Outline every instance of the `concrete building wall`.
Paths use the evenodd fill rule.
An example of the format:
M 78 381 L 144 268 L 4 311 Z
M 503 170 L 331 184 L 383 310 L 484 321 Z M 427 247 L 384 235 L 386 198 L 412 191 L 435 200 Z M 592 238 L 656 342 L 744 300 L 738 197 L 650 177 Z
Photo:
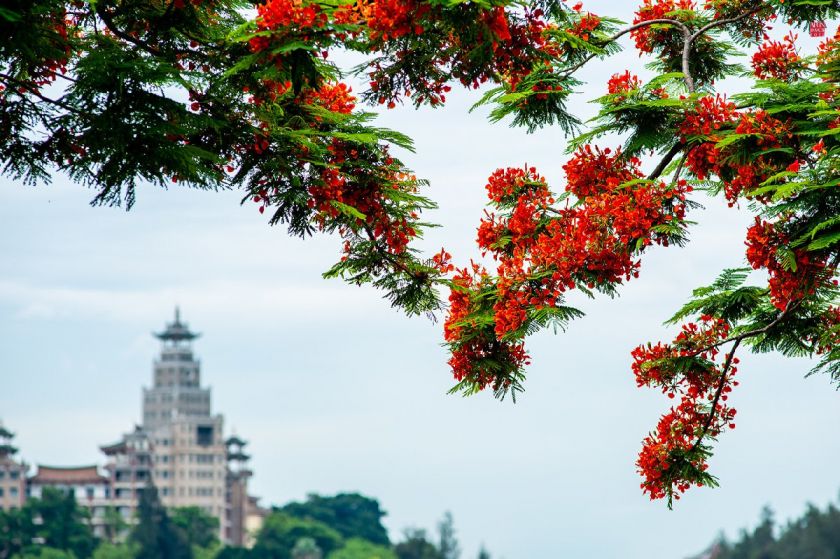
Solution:
M 26 477 L 28 466 L 8 458 L 0 458 L 0 510 L 9 510 L 23 506 L 26 498 Z

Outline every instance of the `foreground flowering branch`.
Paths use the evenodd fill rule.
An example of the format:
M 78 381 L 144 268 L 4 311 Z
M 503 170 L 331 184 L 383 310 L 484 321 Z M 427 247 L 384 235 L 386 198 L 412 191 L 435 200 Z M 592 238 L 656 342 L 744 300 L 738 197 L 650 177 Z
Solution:
M 256 5 L 257 17 L 248 21 L 245 0 L 162 0 L 158 2 L 11 0 L 0 11 L 0 158 L 4 175 L 29 183 L 46 182 L 58 171 L 96 190 L 94 204 L 133 204 L 143 187 L 237 188 L 271 224 L 284 224 L 291 235 L 334 234 L 341 240 L 340 257 L 324 275 L 381 288 L 392 304 L 411 314 L 433 314 L 446 308 L 439 290 L 450 290 L 443 329 L 456 391 L 469 395 L 489 388 L 499 399 L 522 393 L 530 360 L 524 339 L 545 327 L 564 329 L 583 312 L 566 304 L 569 291 L 615 296 L 623 283 L 640 277 L 643 256 L 654 248 L 684 244 L 699 190 L 756 215 L 746 235 L 746 268 L 727 269 L 713 285 L 699 289 L 671 321 L 682 326 L 672 343 L 643 344 L 631 354 L 638 386 L 659 389 L 675 402 L 645 439 L 637 462 L 643 491 L 670 504 L 692 485 L 716 485 L 708 469 L 712 441 L 735 423 L 729 401 L 741 349 L 818 357 L 816 369 L 840 384 L 840 305 L 836 278 L 840 252 L 840 90 L 840 34 L 823 40 L 816 53 L 802 53 L 796 30 L 840 15 L 838 0 L 643 0 L 630 24 L 558 0 L 477 2 L 409 0 L 266 0 Z M 507 120 L 530 131 L 557 125 L 571 138 L 564 185 L 551 187 L 534 167 L 501 167 L 487 179 L 489 206 L 479 225 L 477 243 L 484 263 L 453 258 L 445 249 L 428 258 L 414 247 L 430 224 L 422 216 L 436 205 L 422 194 L 425 184 L 392 153 L 413 147 L 407 135 L 376 127 L 361 103 L 391 108 L 403 102 L 419 107 L 440 107 L 453 87 L 484 90 L 475 106 L 488 106 L 491 121 Z M 583 67 L 619 53 L 626 38 L 652 65 L 655 75 L 646 81 L 628 71 L 616 72 L 601 91 L 599 115 L 585 127 L 567 105 Z M 330 60 L 335 50 L 351 50 L 367 58 L 354 70 L 369 86 L 355 94 L 342 80 L 347 73 Z M 750 73 L 756 82 L 748 91 L 735 94 L 714 89 L 726 78 Z M 768 277 L 760 286 L 746 284 L 753 269 Z M 733 62 L 743 52 L 752 72 Z M 781 23 L 795 30 L 773 39 Z M 621 147 L 597 145 L 607 135 Z

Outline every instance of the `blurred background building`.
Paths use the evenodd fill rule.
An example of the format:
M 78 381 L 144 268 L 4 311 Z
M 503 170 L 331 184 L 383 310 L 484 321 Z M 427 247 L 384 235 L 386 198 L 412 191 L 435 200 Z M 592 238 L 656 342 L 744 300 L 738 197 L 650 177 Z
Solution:
M 143 389 L 142 423 L 113 443 L 100 447 L 107 461 L 101 472 L 99 466 L 63 467 L 38 465 L 35 474 L 27 478 L 29 466 L 16 458 L 17 450 L 12 444 L 14 435 L 0 425 L 0 508 L 5 510 L 23 505 L 27 497 L 39 498 L 44 487 L 52 487 L 74 495 L 79 504 L 88 509 L 95 534 L 102 536 L 109 511 L 115 512 L 130 524 L 135 517 L 141 493 L 150 483 L 157 487 L 161 501 L 167 507 L 197 507 L 219 520 L 219 539 L 228 545 L 245 546 L 253 543 L 253 535 L 261 526 L 267 511 L 258 505 L 258 499 L 248 494 L 248 480 L 253 475 L 248 465 L 250 456 L 245 452 L 246 441 L 237 436 L 224 437 L 224 416 L 212 413 L 210 388 L 201 387 L 200 362 L 193 354 L 192 343 L 200 335 L 191 331 L 176 307 L 174 320 L 155 336 L 162 342 L 161 353 L 153 364 L 152 387 Z

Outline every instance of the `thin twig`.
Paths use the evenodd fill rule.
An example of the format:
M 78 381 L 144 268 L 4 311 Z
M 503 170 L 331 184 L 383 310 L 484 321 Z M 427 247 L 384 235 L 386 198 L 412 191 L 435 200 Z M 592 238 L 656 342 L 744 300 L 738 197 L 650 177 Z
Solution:
M 46 102 L 60 107 L 66 110 L 81 115 L 86 114 L 78 109 L 58 100 L 47 97 L 39 92 L 37 88 L 31 85 L 5 74 L 0 73 L 0 80 L 4 80 L 11 84 L 13 84 L 19 89 L 23 89 L 42 100 Z

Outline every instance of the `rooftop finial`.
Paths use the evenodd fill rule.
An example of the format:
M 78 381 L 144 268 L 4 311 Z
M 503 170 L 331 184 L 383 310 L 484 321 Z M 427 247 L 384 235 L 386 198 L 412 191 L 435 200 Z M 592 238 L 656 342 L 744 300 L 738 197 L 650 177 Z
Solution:
M 164 332 L 153 334 L 158 338 L 164 341 L 169 342 L 178 343 L 184 341 L 188 342 L 200 336 L 198 335 L 200 334 L 190 331 L 188 325 L 180 321 L 180 309 L 177 305 L 175 308 L 175 320 L 173 323 L 167 324 Z

